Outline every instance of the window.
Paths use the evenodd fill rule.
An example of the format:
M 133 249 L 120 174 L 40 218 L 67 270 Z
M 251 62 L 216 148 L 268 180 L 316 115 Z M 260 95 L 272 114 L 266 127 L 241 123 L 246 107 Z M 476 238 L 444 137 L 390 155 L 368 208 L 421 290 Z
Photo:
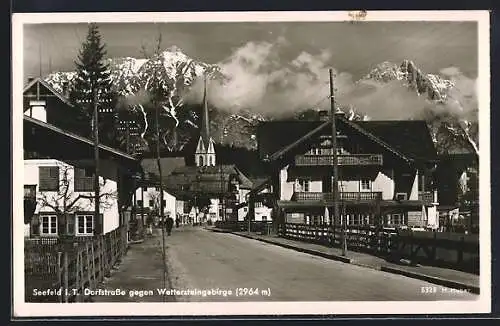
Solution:
M 309 189 L 310 181 L 306 179 L 298 179 L 297 181 L 300 189 L 297 191 L 305 192 L 309 192 Z
M 76 218 L 77 229 L 76 230 L 76 235 L 93 235 L 94 226 L 93 215 L 77 215 Z
M 259 208 L 263 206 L 262 203 L 263 202 L 255 202 L 255 208 Z
M 137 200 L 137 205 L 138 207 L 142 207 L 143 205 L 143 201 L 141 200 Z
M 398 225 L 402 224 L 403 220 L 401 214 L 392 214 L 392 221 L 391 221 L 393 225 Z
M 74 180 L 74 191 L 94 191 L 94 168 L 90 167 L 91 168 L 75 168 L 74 171 L 75 175 Z
M 371 190 L 371 180 L 367 179 L 362 179 L 361 182 L 361 190 Z
M 203 166 L 204 164 L 204 160 L 202 155 L 200 155 L 199 158 L 199 166 Z
M 267 221 L 267 216 L 262 216 L 261 219 L 263 221 Z
M 50 166 L 48 167 L 39 167 L 39 185 L 40 191 L 59 191 L 59 166 Z
M 57 216 L 53 215 L 44 215 L 40 216 L 41 221 L 40 228 L 40 235 L 57 235 Z
M 163 200 L 162 202 L 164 209 L 166 206 L 166 200 Z
M 407 194 L 405 193 L 396 193 L 396 200 L 400 201 L 403 200 L 407 200 Z
M 149 201 L 149 207 L 154 207 L 154 201 L 155 200 L 151 199 Z
M 155 191 L 160 191 L 160 187 L 155 187 Z
M 24 185 L 24 198 L 26 198 L 35 199 L 36 195 L 36 185 Z

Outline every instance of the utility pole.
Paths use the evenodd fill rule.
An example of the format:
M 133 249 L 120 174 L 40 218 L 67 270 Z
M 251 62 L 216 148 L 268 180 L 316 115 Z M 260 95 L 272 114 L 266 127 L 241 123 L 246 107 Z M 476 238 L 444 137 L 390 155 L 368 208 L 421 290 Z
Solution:
M 93 124 L 94 152 L 95 169 L 94 178 L 94 200 L 95 204 L 94 215 L 94 221 L 98 227 L 98 233 L 102 235 L 103 229 L 103 224 L 100 218 L 100 202 L 99 169 L 99 143 L 98 112 L 97 93 L 95 87 L 92 88 L 93 98 L 93 110 L 94 120 Z
M 333 180 L 332 191 L 334 206 L 334 223 L 335 225 L 337 220 L 340 216 L 339 207 L 338 175 L 338 167 L 337 144 L 337 138 L 336 123 L 335 112 L 336 114 L 335 102 L 334 89 L 333 72 L 332 68 L 329 69 L 330 85 L 331 114 L 332 132 L 332 144 L 333 166 Z M 347 253 L 347 248 L 346 241 L 344 223 L 343 219 L 341 217 L 342 240 L 341 238 L 342 254 L 345 257 Z

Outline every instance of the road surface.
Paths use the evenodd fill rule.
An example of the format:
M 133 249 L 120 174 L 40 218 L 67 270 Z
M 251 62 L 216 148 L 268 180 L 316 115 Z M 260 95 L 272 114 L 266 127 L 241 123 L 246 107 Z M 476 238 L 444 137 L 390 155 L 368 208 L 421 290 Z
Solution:
M 197 293 L 177 293 L 175 301 L 345 301 L 349 300 L 374 301 L 474 300 L 479 296 L 470 293 L 453 290 L 426 282 L 402 276 L 326 259 L 227 233 L 218 233 L 200 228 L 182 227 L 173 230 L 172 235 L 166 238 L 168 262 L 168 271 L 171 287 L 178 290 L 197 290 Z M 212 290 L 214 295 L 206 292 L 204 297 L 202 290 Z

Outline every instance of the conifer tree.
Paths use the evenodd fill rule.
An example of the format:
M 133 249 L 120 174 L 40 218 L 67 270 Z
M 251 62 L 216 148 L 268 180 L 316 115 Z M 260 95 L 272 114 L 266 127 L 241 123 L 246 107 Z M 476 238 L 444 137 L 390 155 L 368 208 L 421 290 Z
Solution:
M 118 100 L 118 94 L 113 90 L 110 75 L 109 67 L 104 58 L 106 54 L 105 45 L 102 41 L 101 37 L 97 24 L 91 23 L 88 29 L 88 33 L 85 42 L 83 42 L 76 63 L 75 61 L 77 75 L 75 83 L 70 93 L 70 99 L 73 104 L 80 108 L 80 122 L 82 126 L 82 131 L 85 136 L 92 138 L 94 103 L 94 99 L 97 103 L 99 116 L 99 141 L 113 147 L 117 145 L 116 125 L 117 121 L 117 112 L 116 108 Z

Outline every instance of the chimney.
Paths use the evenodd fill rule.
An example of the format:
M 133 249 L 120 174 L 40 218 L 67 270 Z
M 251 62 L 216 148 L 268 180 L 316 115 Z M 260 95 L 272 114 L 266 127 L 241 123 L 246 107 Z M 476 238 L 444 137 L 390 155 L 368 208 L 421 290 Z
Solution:
M 325 110 L 321 110 L 317 113 L 319 113 L 319 120 L 322 121 L 327 121 L 331 118 L 330 117 L 329 111 Z
M 47 122 L 46 106 L 46 102 L 43 100 L 31 100 L 29 104 L 30 108 L 31 109 L 27 110 L 25 114 L 35 119 L 39 120 L 43 122 Z

